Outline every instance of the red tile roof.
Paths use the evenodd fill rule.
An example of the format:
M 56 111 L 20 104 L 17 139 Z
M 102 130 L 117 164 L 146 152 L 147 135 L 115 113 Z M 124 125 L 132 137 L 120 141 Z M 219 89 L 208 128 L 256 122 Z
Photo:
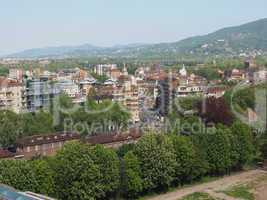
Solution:
M 84 140 L 87 141 L 85 142 L 92 144 L 106 144 L 118 142 L 121 142 L 129 140 L 136 140 L 140 138 L 142 134 L 138 133 L 122 134 L 118 134 L 114 133 L 112 134 L 102 134 L 94 136 L 90 136 Z
M 21 83 L 17 82 L 18 81 L 8 79 L 4 77 L 0 77 L 0 88 L 9 87 L 14 87 L 21 86 Z
M 32 146 L 46 144 L 54 143 L 64 141 L 78 140 L 81 138 L 80 134 L 74 133 L 68 132 L 70 133 L 63 133 L 44 135 L 37 135 L 23 138 L 19 139 L 16 141 L 16 145 L 17 147 Z

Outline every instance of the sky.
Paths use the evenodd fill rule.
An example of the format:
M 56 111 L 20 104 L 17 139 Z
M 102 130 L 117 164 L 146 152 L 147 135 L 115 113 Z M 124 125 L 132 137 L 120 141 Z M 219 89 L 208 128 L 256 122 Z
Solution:
M 143 43 L 174 42 L 192 36 L 206 34 L 225 27 L 238 25 L 263 18 L 267 18 L 267 0 L 158 0 L 0 0 L 0 55 L 16 52 L 26 49 L 53 46 L 90 44 L 100 46 L 109 46 L 121 44 Z

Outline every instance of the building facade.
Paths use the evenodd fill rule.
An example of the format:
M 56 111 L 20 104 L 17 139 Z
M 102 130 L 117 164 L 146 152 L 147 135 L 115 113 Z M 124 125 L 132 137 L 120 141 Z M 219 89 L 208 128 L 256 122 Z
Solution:
M 34 112 L 43 109 L 48 110 L 54 98 L 60 94 L 60 88 L 56 86 L 56 84 L 46 79 L 39 79 L 37 80 L 31 80 L 27 82 L 26 92 L 27 100 L 27 108 L 29 112 Z
M 0 77 L 0 109 L 5 110 L 11 110 L 17 113 L 23 112 L 24 111 L 26 106 L 25 93 L 25 88 L 22 83 L 16 82 L 18 81 L 8 79 L 6 78 Z

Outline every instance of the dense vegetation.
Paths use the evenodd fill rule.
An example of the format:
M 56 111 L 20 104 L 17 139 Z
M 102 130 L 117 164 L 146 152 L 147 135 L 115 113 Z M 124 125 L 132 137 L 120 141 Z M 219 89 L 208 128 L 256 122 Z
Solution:
M 45 194 L 64 200 L 73 199 L 116 199 L 120 197 L 127 199 L 134 199 L 141 195 L 153 192 L 165 191 L 170 187 L 191 183 L 200 179 L 206 176 L 215 176 L 227 174 L 234 170 L 240 170 L 245 165 L 251 162 L 255 154 L 255 147 L 252 133 L 249 127 L 239 122 L 235 122 L 229 127 L 218 124 L 213 132 L 203 131 L 199 134 L 191 134 L 186 136 L 172 133 L 160 134 L 147 133 L 135 144 L 125 145 L 116 151 L 112 149 L 107 149 L 100 145 L 94 146 L 87 145 L 79 142 L 72 142 L 68 143 L 59 151 L 55 157 L 41 158 L 34 160 L 25 161 L 21 160 L 0 160 L 0 182 L 14 187 L 20 190 L 28 190 Z
M 109 101 L 104 101 L 98 104 L 93 101 L 88 99 L 85 105 L 76 107 L 66 95 L 61 95 L 58 102 L 51 105 L 51 111 L 41 111 L 34 113 L 25 113 L 17 114 L 11 111 L 0 111 L 0 148 L 2 147 L 6 148 L 14 145 L 16 139 L 27 136 L 57 132 L 65 130 L 72 131 L 78 131 L 82 134 L 94 134 L 97 132 L 107 132 L 117 130 L 122 130 L 126 125 L 130 116 L 128 112 L 123 109 L 116 103 Z

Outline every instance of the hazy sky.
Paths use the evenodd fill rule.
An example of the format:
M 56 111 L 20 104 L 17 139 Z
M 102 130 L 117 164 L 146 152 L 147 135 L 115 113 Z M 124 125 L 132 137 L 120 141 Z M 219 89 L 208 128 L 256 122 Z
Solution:
M 30 48 L 50 46 L 69 45 L 74 45 L 87 43 L 95 45 L 108 46 L 117 44 L 138 43 L 149 43 L 175 41 L 191 36 L 209 33 L 223 27 L 232 26 L 267 17 L 267 0 L 0 0 L 0 54 L 15 52 L 21 50 Z

